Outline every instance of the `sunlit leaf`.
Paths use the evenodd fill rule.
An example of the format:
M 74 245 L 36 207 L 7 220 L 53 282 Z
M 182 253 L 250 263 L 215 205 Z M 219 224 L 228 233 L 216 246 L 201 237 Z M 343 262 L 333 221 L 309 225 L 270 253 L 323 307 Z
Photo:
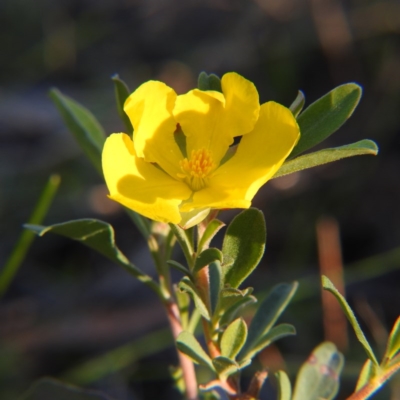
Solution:
M 400 317 L 398 317 L 395 323 L 389 336 L 389 339 L 387 344 L 387 348 L 385 354 L 385 358 L 390 359 L 392 359 L 400 350 Z
M 306 169 L 336 161 L 345 158 L 361 155 L 377 155 L 378 151 L 377 145 L 372 140 L 363 140 L 355 143 L 334 148 L 326 149 L 300 156 L 284 163 L 274 176 L 273 178 L 276 178 Z
M 236 356 L 239 352 L 243 346 L 246 340 L 247 334 L 247 326 L 242 318 L 238 318 L 229 325 L 224 332 L 222 336 L 220 345 L 221 347 L 221 355 L 234 360 Z
M 359 340 L 367 354 L 368 357 L 377 367 L 379 364 L 370 345 L 367 340 L 359 325 L 354 313 L 343 296 L 341 295 L 330 280 L 326 276 L 322 276 L 322 285 L 324 289 L 332 293 L 336 298 L 349 321 L 353 328 L 358 340 Z
M 225 226 L 225 224 L 221 221 L 217 219 L 213 219 L 213 220 L 209 222 L 199 241 L 198 247 L 198 251 L 201 251 L 210 244 L 211 241 L 221 228 Z
M 292 391 L 291 388 L 291 384 L 287 374 L 284 371 L 280 370 L 274 374 L 277 380 L 278 384 L 278 396 L 277 400 L 291 400 L 291 395 Z
M 344 362 L 343 355 L 339 352 L 334 344 L 329 342 L 324 342 L 316 348 L 305 363 L 301 367 L 297 377 L 294 391 L 293 400 L 332 400 L 336 395 L 339 388 L 339 377 L 343 367 Z
M 212 370 L 214 370 L 213 364 L 210 358 L 207 354 L 203 349 L 200 344 L 194 336 L 193 334 L 187 331 L 182 331 L 179 335 L 177 339 L 177 346 L 179 350 L 188 356 L 197 363 L 207 366 Z
M 296 98 L 289 108 L 292 112 L 295 117 L 296 117 L 299 115 L 303 108 L 305 104 L 305 97 L 303 92 L 302 91 L 298 91 L 298 94 Z
M 223 262 L 222 261 L 222 257 L 223 259 L 222 253 L 219 249 L 215 248 L 209 248 L 200 253 L 200 254 L 196 259 L 193 271 L 195 273 L 197 272 L 204 267 L 215 261 Z
M 239 371 L 239 367 L 237 363 L 231 359 L 227 357 L 224 356 L 215 357 L 212 361 L 214 367 L 217 373 L 221 379 L 225 379 L 229 376 L 235 374 Z
M 294 158 L 299 154 L 313 147 L 324 140 L 341 127 L 352 114 L 358 104 L 362 94 L 362 90 L 360 86 L 354 83 L 349 83 L 337 87 L 313 103 L 305 110 L 300 114 L 297 120 L 300 128 L 301 135 L 298 143 L 291 153 L 290 158 Z

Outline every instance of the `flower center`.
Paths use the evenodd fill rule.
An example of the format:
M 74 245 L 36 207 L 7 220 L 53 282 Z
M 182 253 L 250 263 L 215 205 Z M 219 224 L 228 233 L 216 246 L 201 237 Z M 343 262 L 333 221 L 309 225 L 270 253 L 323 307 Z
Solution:
M 179 177 L 184 178 L 187 184 L 191 187 L 193 191 L 197 191 L 202 189 L 208 184 L 208 180 L 210 173 L 215 167 L 215 165 L 212 159 L 210 152 L 203 148 L 198 150 L 192 150 L 191 154 L 189 159 L 185 158 L 180 161 L 180 167 L 184 174 L 179 174 Z

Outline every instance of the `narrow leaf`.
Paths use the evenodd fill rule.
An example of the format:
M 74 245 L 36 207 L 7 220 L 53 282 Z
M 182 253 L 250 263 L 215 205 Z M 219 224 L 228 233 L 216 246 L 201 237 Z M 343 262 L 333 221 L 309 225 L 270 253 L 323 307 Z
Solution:
M 193 334 L 187 331 L 182 331 L 179 335 L 177 339 L 177 346 L 180 351 L 188 356 L 193 360 L 199 364 L 207 366 L 214 371 L 214 367 L 212 362 L 210 358 L 203 349 Z
M 246 340 L 247 334 L 247 326 L 242 318 L 238 318 L 229 325 L 224 332 L 221 339 L 221 355 L 234 360 L 236 356 L 240 351 L 244 344 Z
M 194 302 L 196 307 L 200 313 L 206 320 L 210 320 L 210 315 L 209 311 L 207 307 L 204 303 L 197 291 L 197 290 L 193 283 L 186 277 L 185 277 L 180 281 L 178 286 L 180 290 L 184 291 L 190 294 Z
M 209 276 L 209 286 L 210 300 L 212 313 L 214 313 L 217 307 L 219 300 L 222 288 L 223 288 L 223 281 L 222 270 L 220 261 L 217 260 L 209 264 L 208 270 Z
M 334 148 L 326 149 L 301 156 L 286 162 L 282 166 L 272 178 L 276 178 L 306 169 L 332 162 L 345 158 L 361 155 L 377 155 L 378 151 L 377 145 L 371 140 L 366 139 L 355 143 Z
M 117 110 L 119 115 L 124 123 L 128 134 L 132 136 L 133 130 L 132 125 L 128 116 L 124 110 L 124 103 L 131 93 L 127 85 L 124 81 L 120 79 L 118 74 L 115 74 L 111 79 L 113 80 L 117 106 Z
M 297 120 L 300 128 L 301 136 L 299 141 L 291 153 L 290 158 L 294 158 L 299 154 L 313 147 L 324 140 L 341 127 L 352 114 L 358 104 L 362 94 L 362 90 L 360 86 L 354 83 L 349 83 L 337 87 L 330 92 L 313 103 L 303 112 L 299 116 Z
M 369 382 L 375 376 L 376 370 L 376 366 L 372 363 L 370 359 L 367 359 L 367 360 L 364 364 L 361 371 L 357 382 L 355 391 L 359 390 Z
M 278 400 L 291 400 L 291 395 L 292 391 L 291 388 L 291 384 L 287 374 L 284 371 L 280 370 L 274 374 L 277 380 L 278 384 Z
M 391 359 L 400 351 L 400 317 L 398 317 L 395 323 L 389 336 L 389 341 L 388 339 L 387 347 L 384 358 Z
M 224 264 L 225 284 L 229 284 L 232 288 L 237 288 L 256 267 L 261 259 L 264 253 L 266 238 L 266 229 L 264 217 L 262 212 L 254 208 L 250 208 L 242 212 L 235 217 L 229 226 L 225 235 L 222 249 Z
M 204 232 L 199 241 L 198 246 L 198 251 L 201 252 L 206 246 L 207 248 L 211 241 L 221 228 L 225 226 L 225 224 L 221 221 L 217 219 L 213 219 L 213 220 L 209 222 Z
M 101 154 L 105 138 L 105 134 L 103 129 L 91 112 L 81 105 L 67 96 L 62 94 L 58 89 L 52 89 L 50 92 L 50 98 L 52 99 L 60 113 L 66 125 L 73 135 L 83 151 L 100 173 L 102 173 L 101 160 Z
M 193 272 L 195 273 L 197 272 L 204 267 L 215 261 L 223 262 L 222 261 L 222 257 L 223 259 L 222 253 L 219 249 L 215 248 L 209 248 L 205 250 L 196 258 L 194 267 Z
M 292 112 L 295 117 L 296 117 L 299 115 L 303 108 L 305 104 L 305 97 L 303 92 L 302 91 L 298 91 L 298 94 L 296 98 L 289 108 Z
M 193 245 L 191 241 L 188 236 L 187 231 L 186 231 L 177 225 L 173 224 L 169 224 L 171 229 L 176 237 L 178 242 L 181 247 L 184 254 L 187 262 L 191 269 L 193 267 L 192 262 L 192 257 L 194 252 Z
M 335 296 L 349 321 L 353 328 L 358 340 L 359 340 L 367 354 L 368 357 L 377 367 L 379 364 L 370 345 L 367 340 L 359 325 L 355 315 L 345 299 L 338 291 L 330 280 L 326 276 L 322 276 L 322 285 L 324 289 L 329 291 Z
M 97 391 L 89 390 L 84 389 L 49 378 L 43 378 L 33 384 L 27 392 L 18 399 L 21 400 L 72 400 L 111 400 L 111 398 Z
M 26 224 L 25 227 L 30 230 L 41 236 L 47 233 L 54 233 L 80 242 L 90 248 L 93 249 L 124 268 L 134 276 L 151 287 L 158 292 L 158 286 L 149 276 L 140 271 L 137 267 L 130 263 L 126 256 L 119 250 L 115 243 L 113 227 L 109 223 L 94 219 L 81 219 L 67 222 L 44 227 L 46 226 Z
M 0 296 L 4 294 L 13 280 L 19 269 L 36 235 L 30 231 L 24 230 L 14 247 L 10 255 L 0 273 Z M 60 177 L 57 175 L 51 175 L 39 198 L 29 219 L 29 224 L 41 224 L 51 205 L 60 183 Z
M 249 295 L 249 296 L 238 299 L 235 303 L 228 308 L 226 310 L 222 315 L 220 321 L 220 325 L 223 326 L 230 323 L 238 314 L 241 310 L 249 305 L 253 304 L 257 302 L 257 299 L 253 296 Z
M 336 396 L 339 388 L 339 376 L 343 367 L 344 361 L 343 355 L 339 352 L 334 344 L 329 342 L 324 342 L 315 349 L 309 358 L 302 366 L 297 377 L 294 392 L 293 400 L 322 400 L 320 399 L 331 400 Z
M 263 350 L 267 347 L 272 343 L 284 337 L 295 335 L 296 331 L 293 325 L 289 324 L 279 324 L 273 328 L 265 334 L 261 336 L 248 352 L 245 354 L 241 355 L 241 359 L 245 359 L 252 358 L 258 353 Z
M 181 272 L 185 275 L 191 278 L 192 276 L 191 272 L 184 266 L 180 263 L 174 260 L 168 260 L 167 263 L 168 265 Z
M 283 283 L 275 286 L 265 300 L 261 303 L 254 316 L 251 322 L 246 343 L 240 355 L 241 359 L 245 358 L 244 355 L 251 351 L 261 337 L 268 333 L 287 306 L 298 288 L 298 282 L 294 282 L 290 284 Z
M 221 356 L 214 358 L 212 361 L 214 367 L 219 377 L 224 380 L 231 375 L 238 373 L 239 369 L 239 368 L 238 364 L 234 361 L 227 357 Z

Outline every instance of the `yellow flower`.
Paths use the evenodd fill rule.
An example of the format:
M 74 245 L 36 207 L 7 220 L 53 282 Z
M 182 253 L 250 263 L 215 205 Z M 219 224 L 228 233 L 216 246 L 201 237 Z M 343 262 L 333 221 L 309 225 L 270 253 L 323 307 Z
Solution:
M 185 225 L 194 216 L 205 217 L 210 209 L 249 208 L 256 192 L 276 173 L 299 139 L 299 128 L 290 110 L 274 102 L 259 104 L 258 92 L 253 84 L 236 73 L 226 73 L 221 80 L 222 92 L 194 90 L 179 96 L 169 87 L 162 82 L 150 81 L 143 84 L 129 96 L 124 106 L 134 128 L 134 139 L 123 133 L 112 134 L 106 141 L 102 157 L 104 175 L 110 193 L 109 197 L 127 207 L 153 220 Z M 235 137 L 241 137 L 238 146 L 233 146 Z

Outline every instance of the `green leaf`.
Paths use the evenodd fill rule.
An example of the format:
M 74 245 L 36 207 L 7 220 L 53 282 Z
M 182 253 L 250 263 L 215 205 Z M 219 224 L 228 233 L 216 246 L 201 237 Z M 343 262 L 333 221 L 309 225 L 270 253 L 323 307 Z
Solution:
M 230 323 L 237 315 L 240 310 L 251 304 L 257 303 L 257 299 L 253 296 L 249 295 L 245 297 L 236 298 L 235 302 L 229 307 L 225 309 L 224 307 L 222 315 L 220 321 L 220 325 L 223 326 Z
M 54 379 L 47 378 L 43 378 L 32 385 L 28 391 L 24 395 L 19 398 L 19 400 L 111 400 L 111 398 L 96 391 L 82 389 L 75 386 L 58 381 Z
M 258 353 L 267 347 L 272 343 L 284 337 L 295 335 L 296 331 L 293 325 L 289 324 L 279 324 L 263 335 L 256 342 L 249 351 L 242 355 L 241 354 L 241 359 L 245 359 L 252 358 Z
M 194 252 L 193 245 L 189 237 L 189 235 L 191 231 L 191 229 L 190 229 L 186 231 L 177 225 L 173 224 L 169 224 L 170 227 L 176 238 L 178 242 L 181 247 L 187 262 L 190 268 L 193 268 L 192 261 L 192 256 Z
M 361 155 L 377 155 L 378 151 L 378 146 L 373 141 L 365 139 L 355 143 L 334 148 L 326 149 L 298 157 L 284 163 L 274 176 L 273 179 L 299 171 L 321 165 L 325 164 L 345 158 Z
M 292 391 L 291 388 L 291 384 L 287 374 L 284 371 L 280 370 L 274 374 L 277 380 L 278 384 L 278 399 L 276 400 L 291 400 L 291 395 Z
M 52 89 L 49 94 L 63 118 L 64 122 L 75 138 L 81 148 L 99 172 L 102 174 L 101 159 L 102 150 L 105 139 L 105 132 L 93 114 L 81 105 L 67 96 L 62 94 L 58 89 Z
M 352 310 L 345 299 L 338 291 L 330 280 L 326 276 L 322 276 L 322 285 L 324 289 L 332 293 L 336 298 L 349 321 L 353 328 L 358 340 L 359 340 L 367 354 L 368 358 L 377 366 L 380 366 L 373 351 L 364 334 L 361 329 L 355 316 Z
M 111 77 L 112 81 L 113 79 L 118 113 L 125 125 L 129 135 L 132 135 L 133 131 L 132 125 L 128 116 L 124 110 L 124 103 L 131 93 L 127 85 L 124 81 L 120 79 L 118 73 Z
M 223 287 L 223 280 L 221 263 L 217 260 L 209 264 L 208 270 L 209 278 L 209 286 L 210 300 L 212 313 L 214 313 L 216 309 L 219 302 L 221 291 Z
M 322 400 L 320 399 L 330 400 L 334 398 L 338 391 L 339 387 L 339 376 L 343 367 L 344 362 L 343 355 L 339 352 L 334 344 L 329 342 L 324 342 L 316 348 L 306 362 L 301 367 L 297 377 L 294 392 L 293 400 Z
M 264 217 L 262 212 L 254 208 L 250 208 L 242 212 L 235 217 L 230 224 L 225 235 L 222 249 L 224 264 L 223 268 L 225 276 L 224 278 L 225 284 L 229 284 L 232 288 L 237 288 L 255 268 L 258 264 L 262 257 L 264 252 L 266 239 L 266 229 Z
M 245 342 L 247 337 L 247 326 L 242 318 L 238 318 L 229 325 L 224 332 L 221 339 L 221 355 L 231 359 L 235 359 L 236 355 L 239 353 Z
M 10 255 L 0 273 L 0 296 L 4 294 L 7 290 L 23 261 L 35 237 L 35 236 L 31 231 L 24 230 L 14 247 Z M 57 175 L 52 175 L 43 189 L 39 198 L 29 219 L 29 224 L 41 224 L 51 205 L 60 183 L 60 177 Z
M 395 323 L 389 336 L 389 339 L 387 345 L 387 349 L 386 349 L 384 358 L 391 359 L 400 351 L 400 317 L 398 317 Z
M 274 286 L 266 299 L 261 303 L 254 316 L 251 322 L 246 343 L 240 354 L 240 359 L 246 358 L 244 355 L 251 351 L 258 342 L 258 340 L 269 332 L 279 317 L 283 312 L 296 292 L 298 285 L 297 281 L 290 284 L 284 283 Z
M 238 373 L 239 369 L 239 368 L 238 364 L 234 361 L 227 357 L 221 356 L 214 358 L 212 361 L 214 367 L 218 375 L 221 379 L 225 379 L 231 375 Z
M 202 248 L 208 247 L 211 241 L 221 228 L 225 226 L 225 224 L 221 221 L 217 219 L 213 219 L 213 220 L 209 222 L 204 232 L 199 241 L 197 250 L 200 252 L 204 249 Z
M 291 153 L 290 158 L 294 158 L 299 154 L 313 147 L 324 140 L 341 127 L 352 114 L 358 104 L 362 94 L 362 88 L 358 85 L 354 83 L 349 83 L 337 87 L 327 94 L 319 99 L 308 107 L 305 111 L 300 114 L 297 120 L 300 128 L 301 136 L 299 141 Z
M 177 286 L 178 285 L 173 286 L 179 310 L 179 312 L 181 323 L 183 330 L 188 330 L 189 321 L 190 301 L 190 297 L 188 293 L 186 292 L 181 291 Z
M 184 291 L 190 294 L 193 300 L 196 307 L 200 313 L 205 319 L 209 321 L 210 319 L 210 314 L 208 309 L 201 298 L 196 288 L 189 278 L 185 277 L 180 281 L 178 286 L 180 290 Z
M 206 353 L 201 346 L 193 334 L 187 331 L 183 331 L 178 335 L 177 342 L 177 346 L 180 351 L 188 356 L 197 363 L 202 365 L 207 366 L 214 371 L 214 367 L 210 357 Z
M 205 250 L 196 258 L 194 267 L 193 272 L 196 273 L 199 271 L 204 267 L 215 261 L 223 262 L 222 261 L 223 258 L 222 253 L 219 249 L 215 248 L 209 248 Z
M 172 267 L 181 272 L 185 275 L 191 278 L 192 278 L 192 275 L 190 271 L 184 266 L 180 263 L 174 260 L 167 260 L 167 264 Z
M 45 227 L 45 226 L 27 224 L 23 226 L 41 236 L 47 233 L 53 233 L 78 241 L 90 248 L 95 250 L 117 264 L 121 266 L 138 279 L 148 285 L 159 294 L 159 287 L 151 278 L 131 263 L 115 244 L 114 233 L 113 227 L 109 223 L 94 219 L 82 219 L 66 222 Z
M 370 359 L 367 359 L 367 360 L 364 364 L 361 371 L 357 382 L 355 391 L 359 390 L 371 380 L 376 374 L 376 366 L 372 363 Z
M 209 75 L 203 71 L 199 74 L 198 81 L 198 88 L 203 91 L 209 91 L 207 90 L 217 91 L 222 93 L 222 90 L 220 78 L 216 75 L 215 74 L 211 74 Z
M 305 103 L 305 97 L 303 92 L 302 91 L 298 91 L 298 94 L 296 98 L 289 108 L 292 112 L 295 117 L 296 117 L 299 115 L 303 108 Z

